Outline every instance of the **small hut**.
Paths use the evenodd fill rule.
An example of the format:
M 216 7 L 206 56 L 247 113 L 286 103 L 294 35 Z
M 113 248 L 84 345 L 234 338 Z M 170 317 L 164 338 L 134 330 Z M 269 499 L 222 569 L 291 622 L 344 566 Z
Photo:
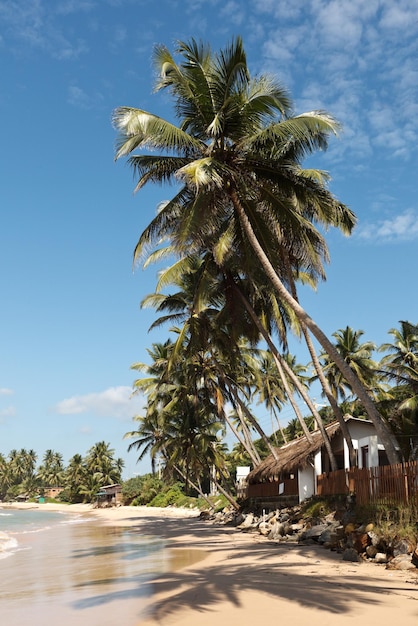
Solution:
M 330 462 L 320 430 L 311 433 L 311 443 L 303 436 L 277 449 L 278 457 L 277 461 L 271 454 L 248 474 L 247 481 L 247 497 L 260 503 L 267 504 L 292 504 L 301 502 L 315 494 L 317 487 L 317 476 L 330 471 Z M 369 420 L 364 420 L 347 416 L 346 421 L 358 458 L 359 467 L 369 467 L 382 465 L 387 462 L 383 447 L 378 441 L 374 426 Z M 339 469 L 349 469 L 349 458 L 348 449 L 341 432 L 339 422 L 335 422 L 325 427 Z
M 103 486 L 100 490 L 97 495 L 97 505 L 100 507 L 108 507 L 117 506 L 122 504 L 122 488 L 120 484 L 113 484 L 111 485 Z

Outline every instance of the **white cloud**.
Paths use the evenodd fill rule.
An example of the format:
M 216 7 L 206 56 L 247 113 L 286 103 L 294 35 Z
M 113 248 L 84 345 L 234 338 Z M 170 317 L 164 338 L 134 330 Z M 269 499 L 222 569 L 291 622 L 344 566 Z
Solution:
M 6 408 L 0 410 L 0 419 L 7 417 L 12 417 L 16 415 L 16 409 L 14 406 L 10 405 L 11 406 L 5 407 Z
M 90 413 L 102 417 L 115 417 L 121 419 L 130 419 L 142 408 L 143 402 L 140 396 L 132 396 L 132 388 L 127 386 L 119 386 L 117 387 L 111 387 L 101 392 L 93 393 L 71 397 L 63 400 L 56 405 L 52 410 L 61 415 L 72 415 Z
M 0 388 L 0 396 L 3 395 L 11 395 L 15 392 L 11 389 L 7 388 Z
M 240 9 L 242 9 L 242 5 L 234 1 L 228 1 L 223 7 L 220 12 L 220 15 L 225 18 L 228 18 L 233 25 L 239 25 L 243 22 L 244 18 L 244 12 Z
M 380 221 L 374 224 L 369 224 L 359 225 L 357 232 L 357 236 L 362 239 L 371 240 L 377 243 L 382 242 L 393 242 L 410 241 L 418 239 L 418 212 L 410 209 L 403 213 Z
M 84 109 L 89 109 L 96 108 L 102 102 L 103 98 L 101 94 L 97 93 L 92 95 L 88 93 L 77 85 L 71 85 L 68 89 L 68 102 L 72 105 L 79 108 Z
M 0 5 L 0 19 L 4 29 L 4 41 L 6 45 L 11 42 L 10 48 L 22 53 L 22 49 L 30 49 L 35 48 L 43 51 L 58 59 L 76 58 L 87 51 L 85 43 L 71 32 L 68 36 L 55 17 L 58 14 L 66 14 L 76 11 L 85 11 L 95 5 L 84 0 L 70 0 L 64 3 L 51 4 L 40 0 L 1 0 Z

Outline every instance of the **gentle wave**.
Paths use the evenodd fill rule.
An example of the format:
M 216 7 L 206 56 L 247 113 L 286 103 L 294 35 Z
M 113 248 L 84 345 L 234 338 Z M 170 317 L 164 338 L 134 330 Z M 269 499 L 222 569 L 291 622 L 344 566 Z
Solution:
M 14 553 L 18 549 L 19 545 L 17 540 L 13 537 L 4 532 L 0 532 L 0 558 L 6 558 Z

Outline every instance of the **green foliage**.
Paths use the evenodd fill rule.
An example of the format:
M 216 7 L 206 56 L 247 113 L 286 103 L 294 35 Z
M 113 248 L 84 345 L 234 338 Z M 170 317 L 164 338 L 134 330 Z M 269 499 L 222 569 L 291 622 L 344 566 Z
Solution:
M 373 523 L 375 527 L 375 531 L 386 538 L 389 543 L 397 539 L 409 539 L 416 542 L 418 539 L 418 508 L 416 505 L 404 506 L 406 505 L 391 506 L 376 504 L 377 505 L 356 506 L 354 512 L 356 523 Z
M 159 478 L 152 474 L 148 474 L 136 477 L 129 479 L 122 484 L 122 493 L 124 504 L 143 505 L 148 505 L 160 492 L 164 490 L 164 483 Z
M 183 491 L 183 485 L 180 483 L 175 483 L 174 485 L 156 495 L 149 504 L 149 506 L 159 507 L 176 506 L 184 506 L 187 499 Z
M 327 498 L 314 498 L 309 499 L 302 508 L 302 514 L 303 518 L 316 518 L 325 516 L 332 512 L 333 509 L 330 502 Z

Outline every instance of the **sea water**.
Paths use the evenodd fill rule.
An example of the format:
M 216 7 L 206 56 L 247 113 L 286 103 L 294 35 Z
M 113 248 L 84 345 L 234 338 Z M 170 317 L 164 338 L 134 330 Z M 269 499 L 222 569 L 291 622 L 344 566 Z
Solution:
M 146 618 L 146 600 L 151 594 L 150 582 L 155 575 L 169 569 L 170 552 L 161 538 L 143 536 L 133 528 L 107 526 L 90 516 L 38 510 L 0 508 L 0 623 L 9 626 L 85 626 L 135 626 Z

